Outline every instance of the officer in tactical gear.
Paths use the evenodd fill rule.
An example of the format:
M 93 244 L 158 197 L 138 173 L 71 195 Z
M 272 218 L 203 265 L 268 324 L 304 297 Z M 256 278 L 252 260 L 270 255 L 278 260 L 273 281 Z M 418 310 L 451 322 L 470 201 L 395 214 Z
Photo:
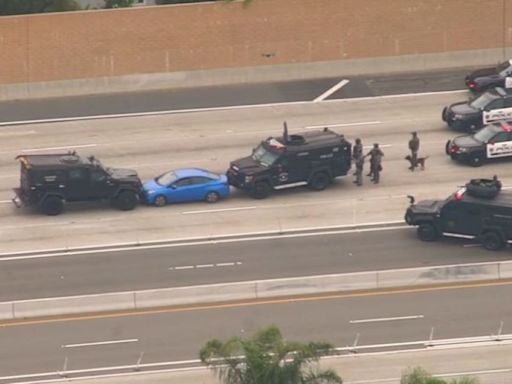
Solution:
M 361 155 L 355 159 L 355 165 L 356 169 L 354 174 L 356 178 L 354 182 L 357 186 L 362 186 L 363 180 L 362 174 L 363 176 L 364 158 L 366 157 L 364 157 L 361 152 Z
M 417 132 L 412 132 L 412 137 L 409 141 L 408 145 L 409 149 L 411 152 L 411 165 L 409 168 L 410 170 L 414 170 L 417 165 L 418 153 L 420 145 L 420 141 L 417 135 Z
M 354 148 L 353 146 L 352 154 L 352 158 L 354 161 L 357 167 L 357 159 L 361 157 L 363 157 L 363 146 L 360 138 L 356 138 Z M 356 168 L 356 173 L 355 171 L 353 175 L 356 176 L 357 170 Z
M 367 176 L 373 176 L 371 180 L 376 184 L 380 182 L 380 173 L 382 170 L 382 158 L 384 154 L 380 148 L 378 143 L 375 143 L 373 147 L 365 156 L 370 156 L 370 174 Z

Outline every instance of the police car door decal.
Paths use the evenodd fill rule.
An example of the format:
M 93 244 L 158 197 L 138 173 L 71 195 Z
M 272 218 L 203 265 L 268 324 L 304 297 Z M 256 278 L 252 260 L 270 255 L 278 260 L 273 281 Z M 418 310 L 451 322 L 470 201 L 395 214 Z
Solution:
M 497 109 L 483 112 L 483 123 L 486 124 L 492 123 L 501 120 L 507 120 L 512 118 L 512 108 L 500 108 L 502 109 Z
M 512 143 L 510 131 L 509 126 L 504 124 L 506 123 L 502 123 L 502 127 L 504 128 L 504 132 L 500 132 L 494 137 L 499 140 L 495 141 L 493 140 L 486 144 L 486 150 L 488 158 L 496 158 L 501 157 L 512 156 Z M 507 138 L 503 141 L 498 138 L 503 137 L 503 135 L 507 135 Z

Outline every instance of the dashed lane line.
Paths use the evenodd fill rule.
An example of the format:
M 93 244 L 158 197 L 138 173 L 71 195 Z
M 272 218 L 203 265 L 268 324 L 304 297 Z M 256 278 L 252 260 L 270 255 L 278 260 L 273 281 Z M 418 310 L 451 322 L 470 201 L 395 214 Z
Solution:
M 188 265 L 182 266 L 170 267 L 167 269 L 172 270 L 180 270 L 201 269 L 209 268 L 222 267 L 226 267 L 237 266 L 242 265 L 242 262 L 236 261 L 238 262 L 227 262 L 211 264 Z

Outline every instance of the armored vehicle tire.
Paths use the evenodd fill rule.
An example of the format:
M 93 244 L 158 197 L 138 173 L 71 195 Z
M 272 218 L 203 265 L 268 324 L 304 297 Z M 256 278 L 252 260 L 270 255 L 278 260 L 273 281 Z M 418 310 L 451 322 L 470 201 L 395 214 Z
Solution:
M 136 206 L 138 202 L 138 198 L 136 193 L 135 192 L 126 190 L 119 193 L 119 194 L 115 199 L 114 201 L 117 208 L 124 211 L 133 210 Z
M 417 230 L 417 234 L 419 238 L 423 241 L 429 241 L 427 242 L 435 241 L 438 237 L 438 233 L 436 229 L 433 224 L 429 223 L 423 223 L 418 226 Z
M 219 194 L 218 193 L 214 191 L 211 191 L 207 193 L 205 197 L 205 201 L 208 203 L 216 203 L 220 198 Z
M 161 195 L 157 195 L 154 201 L 154 205 L 158 207 L 162 207 L 166 205 L 167 204 L 167 200 L 165 196 Z
M 485 249 L 493 251 L 496 251 L 502 249 L 505 245 L 505 243 L 502 238 L 497 232 L 493 231 L 489 231 L 489 232 L 484 233 L 481 238 L 481 241 Z
M 41 205 L 41 211 L 47 215 L 53 216 L 58 215 L 63 211 L 64 205 L 63 199 L 57 196 L 47 196 L 43 201 Z
M 250 193 L 251 197 L 255 198 L 256 199 L 263 199 L 269 196 L 271 189 L 270 185 L 266 182 L 258 182 L 251 188 Z
M 480 167 L 482 164 L 482 157 L 479 155 L 472 155 L 469 159 L 469 164 L 473 167 Z
M 324 190 L 329 184 L 330 183 L 330 179 L 327 173 L 323 172 L 316 172 L 318 173 L 313 174 L 309 182 L 311 189 L 318 191 Z

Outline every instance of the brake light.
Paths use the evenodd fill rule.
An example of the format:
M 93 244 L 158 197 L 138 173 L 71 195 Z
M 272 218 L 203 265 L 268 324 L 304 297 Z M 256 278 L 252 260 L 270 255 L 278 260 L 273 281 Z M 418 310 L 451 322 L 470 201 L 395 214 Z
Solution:
M 501 127 L 504 132 L 511 132 L 512 128 L 507 122 L 502 121 L 501 123 Z
M 468 87 L 472 89 L 476 87 L 476 84 L 472 82 L 471 81 L 468 85 Z
M 450 145 L 449 152 L 453 154 L 456 153 L 457 153 L 458 149 L 457 145 L 453 143 Z

